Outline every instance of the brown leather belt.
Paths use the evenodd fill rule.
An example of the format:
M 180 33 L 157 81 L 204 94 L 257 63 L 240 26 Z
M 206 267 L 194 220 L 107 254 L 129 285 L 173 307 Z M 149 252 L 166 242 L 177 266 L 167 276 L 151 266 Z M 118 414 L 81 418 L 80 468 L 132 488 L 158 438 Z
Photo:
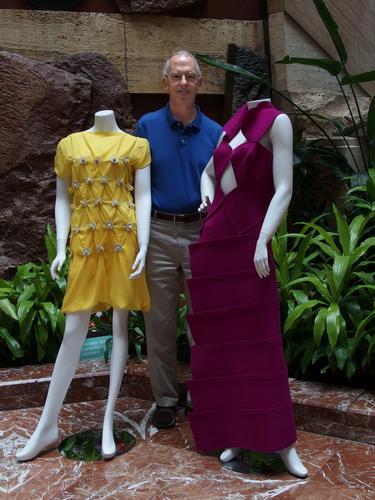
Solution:
M 203 219 L 205 214 L 200 213 L 184 214 L 176 214 L 164 212 L 159 211 L 152 209 L 151 214 L 153 218 L 178 223 L 186 223 L 198 221 Z

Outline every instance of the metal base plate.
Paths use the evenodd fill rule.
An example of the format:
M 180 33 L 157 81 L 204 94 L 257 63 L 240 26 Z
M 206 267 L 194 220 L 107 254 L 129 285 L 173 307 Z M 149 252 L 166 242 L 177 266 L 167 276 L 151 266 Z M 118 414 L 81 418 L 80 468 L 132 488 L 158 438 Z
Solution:
M 241 450 L 237 456 L 233 460 L 226 462 L 220 461 L 224 468 L 243 474 L 275 474 L 285 472 L 286 468 L 278 454 L 274 453 L 267 454 L 249 451 L 247 450 Z

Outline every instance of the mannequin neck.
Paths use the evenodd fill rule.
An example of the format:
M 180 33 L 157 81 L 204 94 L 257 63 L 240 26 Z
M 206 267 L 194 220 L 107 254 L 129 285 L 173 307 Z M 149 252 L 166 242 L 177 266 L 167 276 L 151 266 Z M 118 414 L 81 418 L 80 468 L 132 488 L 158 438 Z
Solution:
M 94 122 L 94 126 L 87 130 L 89 132 L 124 132 L 118 127 L 113 110 L 102 110 L 104 111 L 99 111 L 95 113 Z
M 247 106 L 249 110 L 256 107 L 261 103 L 266 102 L 271 102 L 271 99 L 267 98 L 263 99 L 261 99 L 247 102 Z

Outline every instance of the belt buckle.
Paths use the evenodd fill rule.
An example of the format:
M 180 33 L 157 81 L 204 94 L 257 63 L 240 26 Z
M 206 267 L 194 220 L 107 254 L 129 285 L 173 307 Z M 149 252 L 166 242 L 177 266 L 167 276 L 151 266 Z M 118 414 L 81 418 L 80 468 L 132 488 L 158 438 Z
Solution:
M 184 217 L 183 214 L 174 214 L 173 217 L 173 222 L 178 224 L 182 224 L 186 221 L 184 221 Z M 178 220 L 179 217 L 181 217 L 181 220 Z

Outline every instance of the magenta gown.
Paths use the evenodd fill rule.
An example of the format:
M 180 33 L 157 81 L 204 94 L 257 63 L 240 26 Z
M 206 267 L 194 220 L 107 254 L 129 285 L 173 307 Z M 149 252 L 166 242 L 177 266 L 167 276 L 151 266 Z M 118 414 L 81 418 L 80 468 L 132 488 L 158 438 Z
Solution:
M 232 447 L 238 447 L 261 452 L 275 452 L 291 445 L 296 439 L 296 431 L 280 332 L 280 309 L 274 262 L 269 244 L 270 276 L 260 279 L 255 270 L 253 259 L 257 239 L 269 204 L 274 192 L 272 166 L 273 160 L 272 153 L 259 142 L 280 113 L 270 102 L 264 102 L 249 111 L 245 103 L 223 128 L 226 133 L 222 142 L 214 154 L 216 185 L 213 203 L 205 219 L 199 241 L 189 246 L 192 277 L 188 282 L 193 312 L 187 316 L 196 345 L 191 348 L 191 360 L 192 380 L 188 382 L 193 405 L 189 418 L 198 451 L 206 451 Z M 225 196 L 219 182 L 230 160 L 231 161 L 238 186 Z M 229 143 L 241 128 L 247 142 L 232 150 Z

